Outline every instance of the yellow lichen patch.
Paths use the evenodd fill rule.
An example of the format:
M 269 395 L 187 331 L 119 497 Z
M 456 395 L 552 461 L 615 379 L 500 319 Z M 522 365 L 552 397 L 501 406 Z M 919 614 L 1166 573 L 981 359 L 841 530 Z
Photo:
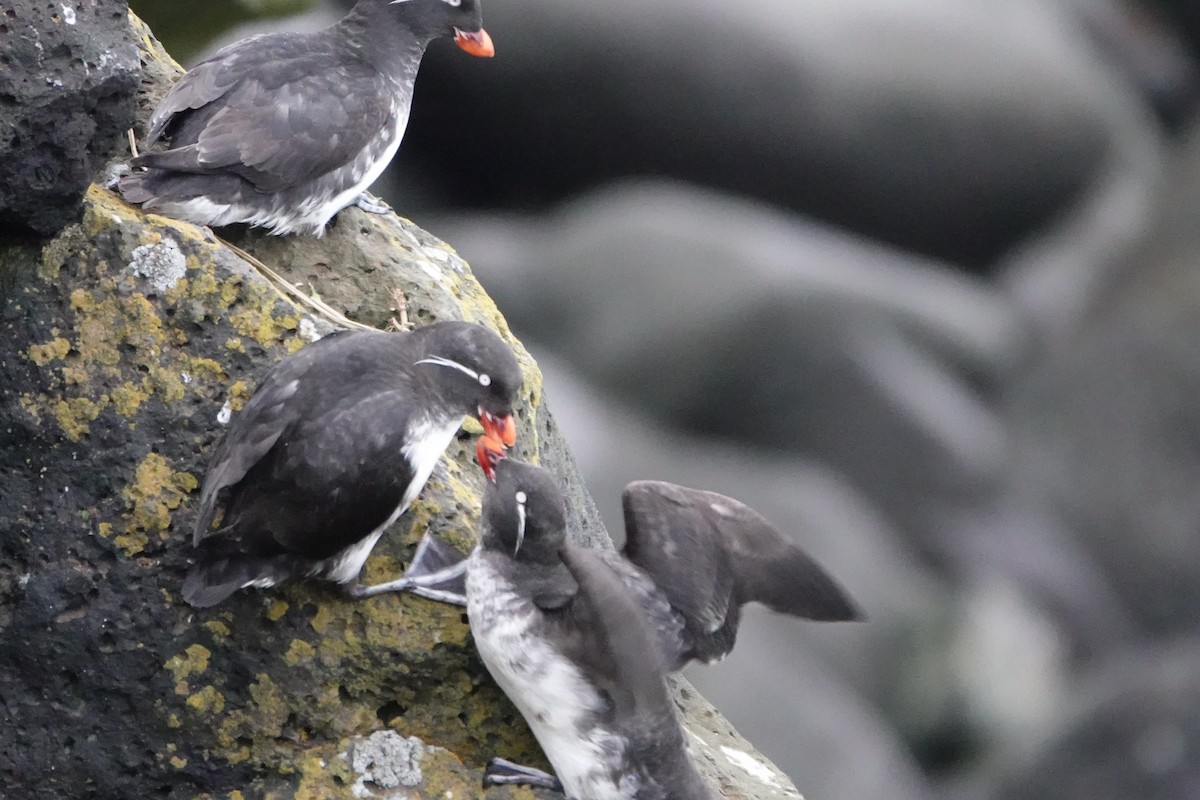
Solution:
M 114 410 L 123 417 L 130 418 L 135 414 L 140 406 L 149 398 L 149 394 L 140 386 L 132 382 L 126 382 L 112 389 L 111 400 Z
M 41 424 L 41 411 L 36 399 L 32 395 L 26 394 L 22 394 L 19 398 L 18 402 L 23 411 L 30 415 L 37 423 Z
M 316 650 L 307 641 L 296 639 L 291 642 L 291 644 L 283 657 L 284 662 L 290 666 L 294 667 L 300 664 L 309 662 L 316 656 Z
M 277 621 L 284 616 L 289 607 L 288 602 L 282 599 L 277 598 L 272 601 L 266 612 L 266 617 L 273 622 Z
M 189 473 L 173 470 L 166 458 L 151 451 L 136 469 L 133 483 L 123 489 L 122 493 L 126 502 L 127 533 L 144 533 L 153 532 L 162 536 L 169 529 L 172 511 L 179 507 L 187 493 L 194 491 L 198 485 L 197 479 Z
M 172 657 L 165 662 L 164 667 L 171 672 L 175 682 L 183 682 L 193 675 L 203 673 L 208 667 L 211 652 L 201 644 L 194 643 Z
M 154 390 L 165 402 L 172 403 L 181 400 L 186 393 L 182 370 L 178 367 L 173 365 L 164 366 L 160 364 L 156 364 L 147 367 L 150 383 Z
M 228 763 L 232 765 L 243 763 L 250 760 L 251 756 L 250 750 L 248 746 L 242 745 L 228 753 L 227 758 Z
M 321 748 L 300 760 L 299 766 L 300 780 L 293 800 L 326 800 L 344 795 L 346 786 L 354 783 L 354 778 L 345 760 L 335 756 L 338 751 L 344 752 L 346 745 L 343 743 L 336 748 Z
M 225 705 L 224 696 L 212 685 L 207 685 L 199 691 L 189 696 L 186 701 L 187 706 L 200 713 L 220 714 L 223 710 Z
M 187 759 L 176 755 L 171 757 L 169 762 L 173 768 L 182 769 L 187 766 L 188 762 Z
M 149 543 L 149 538 L 145 533 L 138 531 L 122 534 L 114 538 L 114 543 L 124 553 L 126 557 L 132 558 L 144 552 Z
M 78 397 L 54 401 L 51 406 L 51 410 L 55 419 L 68 439 L 73 442 L 79 442 L 90 430 L 89 423 L 95 420 L 108 404 L 108 397 L 102 395 L 98 402 L 84 397 Z
M 299 326 L 299 317 L 293 314 L 284 314 L 277 317 L 273 312 L 273 303 L 260 308 L 246 306 L 230 316 L 229 320 L 234 330 L 244 337 L 250 338 L 264 346 L 270 346 L 278 343 L 289 333 Z
M 203 627 L 217 639 L 222 639 L 226 638 L 230 635 L 231 631 L 228 625 L 221 621 L 217 620 L 210 620 L 203 623 Z
M 278 737 L 282 732 L 282 728 L 290 712 L 288 705 L 278 687 L 267 673 L 257 673 L 255 681 L 249 686 L 249 693 L 255 705 L 253 710 L 255 725 L 259 731 L 272 737 Z
M 245 354 L 246 350 L 244 343 L 240 337 L 234 337 L 229 339 L 225 343 L 225 347 L 231 351 Z
M 314 631 L 322 634 L 335 617 L 332 611 L 326 604 L 319 604 L 317 612 L 314 616 L 310 623 Z
M 112 523 L 106 522 L 100 522 L 97 527 L 97 532 L 101 537 L 106 539 L 111 537 L 113 528 Z
M 241 410 L 252 395 L 252 392 L 246 382 L 242 380 L 238 380 L 229 387 L 228 394 L 228 401 L 231 409 L 236 412 Z
M 220 290 L 220 297 L 223 304 L 227 308 L 233 305 L 238 299 L 242 289 L 243 281 L 240 277 L 235 276 L 227 278 L 221 283 Z
M 70 350 L 70 342 L 62 337 L 57 337 L 46 343 L 31 345 L 27 352 L 30 359 L 40 367 L 44 367 L 52 361 L 64 359 Z
M 217 380 L 223 380 L 226 376 L 224 369 L 218 362 L 210 358 L 193 357 L 188 362 L 189 374 L 193 377 L 207 376 Z

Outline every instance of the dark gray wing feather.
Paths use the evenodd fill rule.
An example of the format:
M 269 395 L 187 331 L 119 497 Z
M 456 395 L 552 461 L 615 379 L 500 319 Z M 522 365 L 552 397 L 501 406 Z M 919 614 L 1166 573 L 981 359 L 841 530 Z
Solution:
M 740 502 L 718 494 L 655 481 L 639 481 L 627 486 L 623 495 L 627 539 L 624 552 L 627 558 L 647 573 L 683 618 L 693 657 L 708 660 L 724 655 L 733 647 L 741 605 L 756 600 L 777 611 L 814 620 L 832 621 L 858 619 L 859 613 L 846 594 L 819 565 L 777 531 L 765 518 Z
M 236 85 L 240 74 L 239 63 L 246 54 L 252 53 L 257 43 L 264 39 L 266 34 L 248 38 L 221 49 L 210 58 L 194 67 L 179 80 L 157 106 L 149 122 L 149 130 L 145 142 L 147 146 L 153 145 L 166 131 L 176 119 L 176 115 L 201 108 L 219 98 Z
M 301 62 L 279 47 L 285 37 L 256 37 L 252 47 L 243 43 L 227 48 L 183 77 L 163 101 L 151 121 L 148 145 L 163 135 L 171 137 L 173 148 L 163 152 L 148 152 L 133 160 L 133 165 L 196 173 L 235 172 L 264 193 L 294 187 L 351 162 L 367 145 L 389 126 L 398 110 L 393 100 L 396 89 L 385 76 L 365 61 L 348 60 L 334 51 L 304 50 Z
M 690 628 L 707 635 L 721 628 L 732 613 L 736 613 L 736 575 L 729 563 L 729 556 L 718 533 L 714 530 L 693 498 L 672 484 L 644 481 L 631 484 L 622 493 L 627 541 L 623 552 L 630 561 L 644 570 L 664 593 L 670 603 L 684 618 Z

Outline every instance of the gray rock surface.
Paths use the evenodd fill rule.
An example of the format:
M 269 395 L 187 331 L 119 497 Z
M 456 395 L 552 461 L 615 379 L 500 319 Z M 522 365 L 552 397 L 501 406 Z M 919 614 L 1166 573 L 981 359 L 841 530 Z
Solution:
M 125 132 L 133 123 L 140 72 L 136 42 L 127 23 L 126 0 L 95 0 L 91 2 L 47 0 L 13 0 L 0 9 L 0 144 L 0 159 L 5 177 L 0 183 L 0 228 L 46 236 L 79 219 L 82 194 L 104 161 L 126 144 Z

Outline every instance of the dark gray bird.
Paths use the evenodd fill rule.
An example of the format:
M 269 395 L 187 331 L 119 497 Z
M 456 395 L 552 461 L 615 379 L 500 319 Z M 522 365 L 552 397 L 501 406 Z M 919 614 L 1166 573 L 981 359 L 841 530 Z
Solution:
M 715 797 L 695 771 L 663 677 L 692 660 L 711 661 L 728 653 L 734 645 L 742 604 L 758 601 L 777 611 L 816 620 L 854 620 L 860 616 L 848 597 L 816 563 L 777 532 L 761 515 L 737 501 L 717 494 L 649 480 L 630 484 L 623 493 L 627 542 L 624 553 L 579 548 L 566 538 L 564 498 L 553 475 L 537 467 L 507 459 L 496 445 L 488 449 L 495 478 L 484 495 L 482 540 L 469 558 L 466 583 L 468 615 L 476 645 L 490 673 L 526 718 L 558 777 L 499 760 L 490 765 L 489 783 L 528 783 L 561 789 L 575 800 L 692 800 Z
M 206 473 L 194 531 L 196 562 L 184 582 L 183 597 L 195 607 L 215 605 L 240 587 L 269 587 L 293 577 L 317 577 L 348 586 L 347 593 L 361 598 L 384 591 L 416 590 L 421 577 L 450 565 L 430 562 L 449 547 L 427 536 L 405 578 L 369 588 L 357 585 L 359 572 L 381 533 L 401 515 L 424 486 L 435 465 L 468 414 L 477 415 L 490 441 L 512 443 L 516 437 L 511 408 L 523 377 L 514 353 L 495 333 L 477 324 L 442 321 L 405 334 L 368 331 L 342 331 L 307 346 L 272 367 L 240 414 L 234 418 Z M 218 510 L 222 511 L 218 528 L 211 526 Z
M 167 138 L 169 150 L 144 153 L 131 161 L 131 168 L 146 168 L 120 179 L 119 188 L 127 201 L 166 215 L 215 227 L 238 222 L 267 227 L 274 233 L 311 232 L 321 236 L 327 223 L 340 209 L 357 202 L 369 212 L 388 209 L 364 193 L 395 155 L 407 125 L 415 78 L 426 47 L 434 38 L 451 37 L 462 49 L 476 56 L 493 56 L 492 40 L 482 28 L 479 0 L 359 0 L 348 15 L 331 27 L 315 33 L 277 33 L 254 36 L 228 46 L 194 68 L 176 83 L 152 115 L 146 146 Z

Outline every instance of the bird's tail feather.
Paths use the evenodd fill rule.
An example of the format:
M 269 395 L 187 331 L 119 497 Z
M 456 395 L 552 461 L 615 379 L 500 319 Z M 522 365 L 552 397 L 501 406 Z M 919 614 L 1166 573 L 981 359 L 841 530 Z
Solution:
M 217 604 L 239 589 L 249 587 L 270 587 L 282 582 L 299 571 L 299 566 L 294 557 L 286 555 L 258 556 L 241 553 L 220 553 L 204 546 L 208 542 L 202 542 L 197 554 L 197 560 L 185 578 L 182 588 L 182 596 L 192 607 L 203 608 Z

